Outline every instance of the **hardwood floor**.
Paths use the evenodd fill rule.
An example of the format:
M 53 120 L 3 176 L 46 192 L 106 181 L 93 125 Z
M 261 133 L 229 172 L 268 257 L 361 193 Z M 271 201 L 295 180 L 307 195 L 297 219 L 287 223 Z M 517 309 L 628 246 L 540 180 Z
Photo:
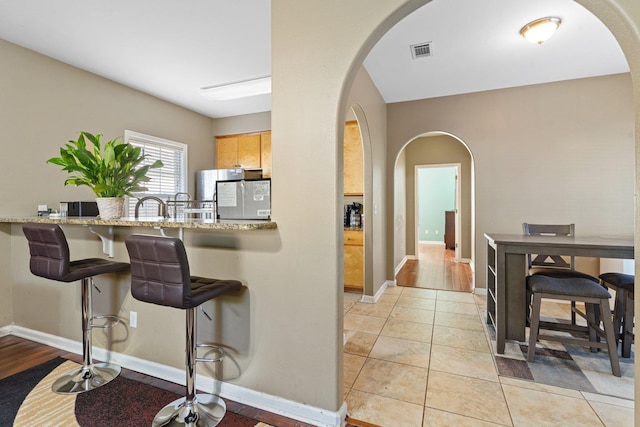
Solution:
M 419 249 L 418 260 L 407 260 L 405 264 L 396 276 L 396 282 L 398 286 L 413 287 L 470 292 L 473 290 L 473 273 L 468 263 L 456 262 L 454 250 L 447 249 L 442 245 L 419 244 Z

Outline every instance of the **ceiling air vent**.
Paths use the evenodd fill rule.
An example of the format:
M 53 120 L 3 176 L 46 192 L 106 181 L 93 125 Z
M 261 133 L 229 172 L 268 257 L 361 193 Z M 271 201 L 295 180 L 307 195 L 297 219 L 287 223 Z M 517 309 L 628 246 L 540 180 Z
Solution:
M 411 51 L 413 59 L 428 57 L 432 55 L 432 51 L 431 46 L 432 42 L 424 42 L 426 43 L 415 44 L 410 46 Z

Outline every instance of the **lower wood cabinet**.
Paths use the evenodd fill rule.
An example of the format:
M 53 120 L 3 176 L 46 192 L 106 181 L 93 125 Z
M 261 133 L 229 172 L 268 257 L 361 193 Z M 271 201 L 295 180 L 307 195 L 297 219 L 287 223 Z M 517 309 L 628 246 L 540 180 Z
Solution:
M 361 230 L 344 230 L 344 289 L 354 291 L 363 291 L 364 281 L 363 235 L 365 233 Z

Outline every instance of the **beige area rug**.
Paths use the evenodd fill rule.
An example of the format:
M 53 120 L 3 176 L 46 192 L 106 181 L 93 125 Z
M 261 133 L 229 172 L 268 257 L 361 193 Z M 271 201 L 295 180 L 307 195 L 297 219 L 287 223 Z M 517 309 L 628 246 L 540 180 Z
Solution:
M 72 361 L 66 361 L 49 373 L 29 394 L 21 406 L 16 416 L 13 427 L 55 426 L 74 427 L 80 427 L 76 420 L 75 413 L 75 395 L 63 395 L 51 392 L 52 383 L 58 378 L 68 372 L 80 366 Z

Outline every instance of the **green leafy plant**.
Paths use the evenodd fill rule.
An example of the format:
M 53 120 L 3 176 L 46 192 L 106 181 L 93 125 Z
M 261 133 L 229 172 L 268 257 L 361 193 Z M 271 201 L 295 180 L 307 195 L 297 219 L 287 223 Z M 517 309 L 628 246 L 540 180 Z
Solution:
M 97 197 L 114 197 L 133 196 L 132 193 L 148 190 L 141 184 L 148 181 L 147 173 L 150 169 L 162 167 L 163 163 L 159 160 L 149 165 L 138 166 L 145 160 L 140 148 L 116 139 L 106 142 L 102 148 L 100 141 L 102 134 L 93 135 L 87 132 L 82 132 L 76 141 L 71 141 L 60 149 L 60 157 L 50 158 L 47 162 L 62 166 L 62 170 L 68 172 L 73 175 L 65 180 L 64 185 L 73 184 L 77 186 L 85 185 L 91 188 Z M 91 144 L 87 148 L 87 141 Z

